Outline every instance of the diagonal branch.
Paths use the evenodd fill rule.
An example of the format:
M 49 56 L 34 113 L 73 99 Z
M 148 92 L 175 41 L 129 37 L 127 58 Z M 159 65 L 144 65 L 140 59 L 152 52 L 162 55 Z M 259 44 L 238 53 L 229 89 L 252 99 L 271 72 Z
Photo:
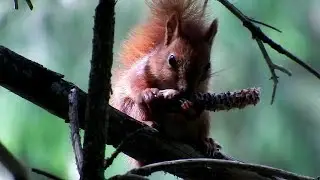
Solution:
M 134 139 L 136 134 L 145 129 L 145 127 L 140 129 L 139 129 L 136 131 L 130 134 L 122 140 L 122 141 L 118 146 L 116 149 L 109 158 L 106 159 L 104 163 L 104 168 L 106 169 L 112 164 L 114 160 L 121 152 L 125 143 L 127 143 L 129 141 Z
M 27 169 L 23 166 L 25 165 L 21 164 L 17 158 L 0 142 L 0 162 L 12 175 L 14 179 L 27 180 L 28 180 L 28 174 Z
M 33 168 L 32 167 L 32 172 L 33 172 L 46 177 L 49 179 L 56 180 L 64 180 L 62 179 L 60 177 L 56 177 L 58 176 L 52 174 L 39 169 Z
M 26 0 L 26 2 L 28 5 L 31 11 L 32 9 L 33 11 L 33 5 L 31 1 L 32 0 Z
M 32 9 L 33 11 L 33 5 L 31 1 L 32 0 L 25 0 L 31 11 Z M 19 0 L 14 0 L 14 8 L 17 9 L 19 8 L 18 1 Z

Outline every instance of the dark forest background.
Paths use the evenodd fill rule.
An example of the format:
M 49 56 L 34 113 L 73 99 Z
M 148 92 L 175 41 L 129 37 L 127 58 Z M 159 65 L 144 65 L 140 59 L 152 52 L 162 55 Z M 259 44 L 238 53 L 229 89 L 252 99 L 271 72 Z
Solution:
M 275 103 L 271 106 L 272 83 L 269 70 L 255 41 L 251 40 L 251 34 L 232 14 L 216 1 L 211 0 L 209 3 L 211 18 L 217 17 L 219 21 L 219 30 L 212 52 L 212 61 L 214 73 L 211 84 L 211 91 L 219 92 L 257 86 L 262 88 L 261 102 L 255 107 L 249 107 L 245 109 L 212 113 L 212 123 L 211 136 L 216 139 L 223 147 L 224 152 L 244 161 L 262 164 L 280 168 L 304 175 L 315 176 L 319 175 L 320 169 L 320 139 L 318 133 L 320 126 L 320 81 L 305 70 L 287 58 L 268 48 L 274 62 L 291 70 L 294 76 L 290 77 L 278 72 L 280 78 Z M 0 44 L 5 46 L 22 55 L 41 64 L 50 69 L 65 75 L 65 79 L 73 82 L 86 91 L 90 66 L 93 19 L 94 11 L 97 1 L 79 0 L 32 0 L 35 9 L 31 12 L 25 2 L 21 0 L 19 10 L 14 10 L 12 0 L 1 0 L 0 5 Z M 0 88 L 0 141 L 17 157 L 27 166 L 40 168 L 66 179 L 73 179 L 78 176 L 74 160 L 74 156 L 69 137 L 69 129 L 68 125 L 47 112 L 1 87 Z M 320 0 L 266 0 L 262 1 L 252 0 L 234 0 L 233 3 L 249 16 L 281 29 L 282 33 L 263 27 L 263 31 L 276 41 L 293 53 L 304 60 L 314 68 L 320 72 Z M 148 11 L 143 0 L 119 0 L 116 9 L 116 23 L 114 51 L 115 59 L 122 41 L 126 38 L 128 31 L 136 24 L 144 20 Z M 107 177 L 124 172 L 130 168 L 126 162 L 126 156 L 121 154 L 110 168 L 106 171 Z M 11 179 L 7 171 L 0 166 L 0 179 Z M 115 148 L 107 146 L 106 157 L 111 154 Z M 152 179 L 161 179 L 161 173 L 154 174 Z M 114 69 L 119 65 L 117 59 L 114 60 Z M 34 179 L 42 179 L 35 175 Z

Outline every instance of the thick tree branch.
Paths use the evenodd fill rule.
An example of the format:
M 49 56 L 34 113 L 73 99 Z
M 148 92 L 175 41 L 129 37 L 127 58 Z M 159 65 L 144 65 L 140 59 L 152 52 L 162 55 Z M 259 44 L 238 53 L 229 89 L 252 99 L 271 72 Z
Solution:
M 95 12 L 93 33 L 93 45 L 89 84 L 88 95 L 86 108 L 85 121 L 86 121 L 85 128 L 83 151 L 83 165 L 80 179 L 91 179 L 104 180 L 104 169 L 105 143 L 108 135 L 109 125 L 109 104 L 108 106 L 111 90 L 111 71 L 113 60 L 113 51 L 115 15 L 115 0 L 100 0 Z
M 63 76 L 47 69 L 40 65 L 27 59 L 0 45 L 0 85 L 20 96 L 43 108 L 49 112 L 67 121 L 68 123 L 68 96 L 70 91 L 75 85 L 62 79 Z M 142 128 L 145 128 L 136 134 L 134 139 L 126 142 L 122 147 L 122 152 L 142 162 L 149 163 L 179 159 L 198 158 L 204 158 L 205 156 L 189 145 L 178 142 L 174 142 L 163 137 L 157 130 L 142 124 L 117 110 L 109 105 L 110 111 L 110 125 L 108 131 L 108 136 L 107 143 L 116 147 L 130 134 Z M 201 168 L 177 172 L 173 171 L 167 171 L 170 173 L 183 178 L 189 177 L 204 178 L 211 179 L 213 170 L 208 168 Z M 79 118 L 80 128 L 84 129 L 84 117 L 86 97 L 86 93 L 79 89 Z M 227 169 L 215 171 L 215 175 L 219 174 L 223 175 L 237 173 L 244 174 L 235 169 Z M 220 159 L 231 159 L 222 153 L 217 152 L 213 158 Z M 267 179 L 262 176 L 252 172 L 245 172 L 251 176 L 262 179 Z

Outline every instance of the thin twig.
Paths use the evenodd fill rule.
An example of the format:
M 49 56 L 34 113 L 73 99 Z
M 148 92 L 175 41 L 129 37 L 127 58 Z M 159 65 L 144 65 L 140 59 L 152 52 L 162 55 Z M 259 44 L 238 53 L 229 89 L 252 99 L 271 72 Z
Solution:
M 79 131 L 80 127 L 79 127 L 78 108 L 78 92 L 77 88 L 72 88 L 68 97 L 69 101 L 69 118 L 70 124 L 69 124 L 71 131 L 71 140 L 73 149 L 75 154 L 75 158 L 78 171 L 79 175 L 80 173 L 82 168 L 83 160 L 83 154 L 82 150 L 81 139 Z
M 268 45 L 279 53 L 283 54 L 304 68 L 319 79 L 320 79 L 320 74 L 310 66 L 294 55 L 285 49 L 280 45 L 276 43 L 262 32 L 262 30 L 251 22 L 251 20 L 232 4 L 227 0 L 216 0 L 218 1 L 223 5 L 233 14 L 239 19 L 241 20 L 243 24 L 252 34 L 253 39 L 257 39 L 260 40 Z M 288 71 L 284 69 L 284 68 L 274 64 L 274 69 L 277 69 L 288 74 Z M 271 102 L 273 102 L 275 91 L 274 89 Z M 275 85 L 274 88 L 276 87 Z
M 126 143 L 130 140 L 134 138 L 136 134 L 142 131 L 143 130 L 145 130 L 145 127 L 141 128 L 129 134 L 124 138 L 126 139 L 123 139 L 116 149 L 112 154 L 111 157 L 107 158 L 104 163 L 104 168 L 106 169 L 112 164 L 114 160 L 123 149 L 122 149 L 125 144 Z
M 52 174 L 39 169 L 33 168 L 32 167 L 32 172 L 39 174 L 51 179 L 56 180 L 64 180 Z
M 292 75 L 291 72 L 280 66 L 273 63 L 264 46 L 264 45 L 261 40 L 257 39 L 256 40 L 266 62 L 268 66 L 272 76 L 270 79 L 272 79 L 274 83 L 273 86 L 273 91 L 271 100 L 271 104 L 273 104 L 276 92 L 278 82 L 278 77 L 275 72 L 275 70 L 278 70 L 290 76 Z
M 204 168 L 208 168 L 212 169 L 217 168 L 230 168 L 250 171 L 267 175 L 280 177 L 289 179 L 306 180 L 313 180 L 314 178 L 299 175 L 286 171 L 266 166 L 247 163 L 238 162 L 234 161 L 220 160 L 212 159 L 200 158 L 198 159 L 190 159 L 180 160 L 166 161 L 152 164 L 148 165 L 138 168 L 132 170 L 127 173 L 131 174 L 135 174 L 140 175 L 147 176 L 154 172 L 172 169 L 176 171 L 188 169 L 199 168 L 199 167 Z
M 26 0 L 26 2 L 28 5 L 31 11 L 32 9 L 33 11 L 33 5 L 31 1 L 32 0 Z
M 139 175 L 131 174 L 126 174 L 122 175 L 116 175 L 108 179 L 109 180 L 150 180 L 147 178 Z
M 279 32 L 282 33 L 282 31 L 278 29 L 273 26 L 267 24 L 263 22 L 255 20 L 255 19 L 248 17 L 247 17 L 249 20 L 253 22 L 267 27 Z
M 25 0 L 31 11 L 32 9 L 33 11 L 33 6 L 31 0 Z M 19 8 L 18 1 L 19 0 L 14 0 L 14 8 L 17 9 Z
M 14 8 L 17 9 L 19 8 L 18 1 L 19 0 L 14 0 Z
M 14 179 L 28 180 L 28 176 L 26 168 L 21 164 L 17 158 L 15 158 L 13 154 L 0 142 L 0 163 L 13 175 Z

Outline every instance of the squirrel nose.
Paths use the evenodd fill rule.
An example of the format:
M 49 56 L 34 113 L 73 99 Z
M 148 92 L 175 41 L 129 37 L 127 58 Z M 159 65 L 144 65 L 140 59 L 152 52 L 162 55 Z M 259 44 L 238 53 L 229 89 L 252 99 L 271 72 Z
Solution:
M 180 87 L 179 90 L 180 92 L 185 93 L 186 93 L 187 89 L 186 87 Z

